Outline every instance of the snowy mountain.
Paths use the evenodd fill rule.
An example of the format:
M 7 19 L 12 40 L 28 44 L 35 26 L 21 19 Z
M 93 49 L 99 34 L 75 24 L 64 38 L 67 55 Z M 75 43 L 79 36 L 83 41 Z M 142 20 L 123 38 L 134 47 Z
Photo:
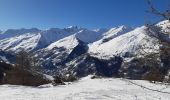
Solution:
M 10 33 L 9 29 L 8 31 L 3 33 L 0 37 L 5 39 L 0 39 L 0 46 L 2 50 L 17 52 L 21 49 L 23 49 L 27 51 L 31 51 L 40 49 L 45 47 L 58 40 L 68 36 L 74 33 L 75 32 L 79 31 L 77 30 L 75 30 L 71 32 L 67 29 L 65 29 L 51 28 L 51 29 L 43 31 L 34 32 L 28 31 L 25 33 L 24 34 L 22 30 L 20 30 L 22 31 L 15 34 L 12 30 L 12 33 Z M 9 34 L 14 34 L 14 36 L 13 36 Z
M 112 75 L 108 73 L 117 72 L 121 66 L 122 59 L 126 58 L 130 58 L 136 55 L 140 55 L 143 51 L 148 52 L 156 52 L 159 48 L 158 41 L 154 38 L 149 36 L 148 33 L 147 27 L 143 26 L 137 28 L 133 28 L 125 26 L 121 26 L 113 28 L 108 29 L 100 28 L 102 29 L 88 30 L 88 29 L 75 26 L 71 26 L 63 29 L 53 28 L 46 30 L 31 29 L 29 30 L 22 29 L 18 30 L 9 30 L 0 34 L 0 48 L 4 51 L 12 52 L 16 53 L 22 49 L 24 49 L 29 52 L 30 52 L 38 58 L 39 58 L 38 64 L 41 66 L 44 66 L 46 72 L 49 71 L 61 72 L 66 74 L 71 72 L 71 73 L 75 74 L 80 77 L 84 76 L 98 72 L 107 76 Z M 163 31 L 167 31 L 168 27 L 170 23 L 168 21 L 164 21 L 157 24 Z M 169 34 L 165 34 L 166 40 L 170 40 L 169 38 Z M 106 70 L 107 72 L 102 71 Z M 144 49 L 140 49 L 144 47 Z
M 89 53 L 98 54 L 95 56 L 107 57 L 111 57 L 115 55 L 119 55 L 120 54 L 124 56 L 124 55 L 128 53 L 129 54 L 133 54 L 137 53 L 140 49 L 140 46 L 150 46 L 154 44 L 152 44 L 154 40 L 155 39 L 153 39 L 147 35 L 146 27 L 144 26 L 137 28 L 131 31 L 126 33 L 127 34 L 121 34 L 124 32 L 117 33 L 111 36 L 109 36 L 110 34 L 106 36 L 100 40 L 93 43 L 89 45 Z
M 40 30 L 36 28 L 29 29 L 25 29 L 23 28 L 21 29 L 7 29 L 9 30 L 2 32 L 4 31 L 0 31 L 1 35 L 0 33 L 0 40 L 3 39 L 12 37 L 21 35 L 27 33 L 35 33 L 40 32 Z
M 78 46 L 80 42 L 75 36 L 76 35 L 72 35 L 70 36 L 55 42 L 51 44 L 47 47 L 43 49 L 39 50 L 35 53 L 39 58 L 42 58 L 40 59 L 44 61 L 41 62 L 47 64 L 48 67 L 50 63 L 54 66 L 58 63 L 60 63 L 66 60 L 69 55 L 73 50 L 76 46 Z
M 75 34 L 75 37 L 79 39 L 84 42 L 89 43 L 99 40 L 101 37 L 101 33 L 99 32 L 91 31 L 83 28 L 73 27 L 69 27 L 67 28 L 62 29 L 56 28 L 52 28 L 48 30 L 39 31 L 35 29 L 30 29 L 26 30 L 26 29 L 15 30 L 11 30 L 11 29 L 4 32 L 0 36 L 0 46 L 2 50 L 17 52 L 21 49 L 23 49 L 29 52 L 44 48 L 48 46 L 52 43 L 69 36 Z
M 59 40 L 53 43 L 47 47 L 36 52 L 35 53 L 37 57 L 41 59 L 40 61 L 43 66 L 48 69 L 52 69 L 51 68 L 58 70 L 59 72 L 63 71 L 63 73 L 67 72 L 68 69 L 73 71 L 74 74 L 75 70 L 80 71 L 79 68 L 81 68 L 82 63 L 80 63 L 86 61 L 89 57 L 87 53 L 88 53 L 88 49 L 91 43 L 98 41 L 104 38 L 110 38 L 110 39 L 123 34 L 133 29 L 129 28 L 128 28 L 124 26 L 121 26 L 117 28 L 113 28 L 106 31 L 107 30 L 92 31 L 85 29 L 83 29 L 76 33 L 65 38 Z M 91 67 L 90 69 L 91 64 L 94 63 L 96 64 L 98 62 L 92 62 L 86 65 L 84 63 L 84 67 L 85 67 L 89 66 L 89 70 L 92 69 L 94 69 L 94 70 L 90 72 L 95 72 L 95 70 L 97 68 Z M 78 64 L 78 63 L 81 59 L 82 61 Z M 76 61 L 77 63 L 76 63 L 72 63 Z M 86 73 L 88 71 L 87 69 Z M 84 76 L 86 75 L 81 75 Z M 79 66 L 77 65 L 81 65 Z M 105 33 L 102 33 L 103 32 Z
M 48 30 L 39 30 L 34 28 L 32 29 L 17 29 L 19 30 L 10 29 L 4 32 L 3 31 L 1 35 L 0 33 L 0 46 L 2 50 L 12 51 L 16 52 L 23 48 L 27 51 L 33 51 L 35 50 L 44 48 L 48 46 L 52 43 L 69 36 L 75 34 L 75 37 L 84 42 L 88 44 L 99 40 L 102 38 L 113 38 L 113 37 L 127 32 L 131 30 L 125 28 L 127 27 L 123 26 L 117 28 L 113 28 L 109 30 L 107 29 L 89 30 L 84 28 L 80 28 L 76 26 L 72 26 L 67 28 L 62 29 L 56 28 L 52 28 Z

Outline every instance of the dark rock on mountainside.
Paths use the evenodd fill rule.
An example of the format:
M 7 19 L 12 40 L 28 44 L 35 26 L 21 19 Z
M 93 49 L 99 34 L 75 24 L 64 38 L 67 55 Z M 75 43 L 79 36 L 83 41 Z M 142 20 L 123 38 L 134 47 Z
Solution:
M 59 73 L 63 75 L 61 76 L 69 75 L 73 75 L 77 77 L 82 77 L 86 76 L 90 74 L 100 74 L 100 75 L 109 77 L 114 76 L 118 76 L 118 71 L 120 68 L 123 61 L 122 57 L 116 56 L 107 60 L 102 59 L 95 57 L 94 57 L 87 53 L 88 51 L 88 44 L 76 38 L 78 42 L 78 46 L 77 44 L 74 48 L 71 48 L 71 52 L 67 52 L 69 51 L 65 48 L 63 47 L 54 47 L 53 49 L 49 50 L 47 50 L 45 49 L 35 53 L 36 55 L 37 53 L 39 58 L 40 58 L 39 62 L 40 66 L 43 66 L 44 72 L 51 75 L 55 75 L 54 76 Z M 59 52 L 61 53 L 58 53 Z
M 78 39 L 77 39 L 79 43 L 72 51 L 68 56 L 66 60 L 64 61 L 67 62 L 71 61 L 71 60 L 76 58 L 77 57 L 82 55 L 83 54 L 87 53 L 88 49 L 88 48 L 87 44 L 82 41 Z
M 115 56 L 115 57 L 112 58 L 107 60 L 101 59 L 99 59 L 95 57 L 91 56 L 88 54 L 84 54 L 80 56 L 65 64 L 64 68 L 61 70 L 60 71 L 61 73 L 70 74 L 68 73 L 72 72 L 72 74 L 77 76 L 78 77 L 82 77 L 86 76 L 90 74 L 95 74 L 108 77 L 117 76 L 118 76 L 118 70 L 120 69 L 123 59 L 120 57 Z M 73 62 L 75 63 L 72 63 Z
M 165 75 L 168 80 L 169 80 L 169 74 L 170 66 L 169 68 L 170 61 L 170 57 L 169 53 L 165 52 L 167 50 L 163 50 L 163 52 L 159 52 L 158 57 L 156 53 L 145 55 L 145 56 L 140 58 L 138 57 L 139 58 L 134 58 L 129 61 L 124 61 L 119 71 L 120 76 L 123 77 L 131 79 L 142 79 L 152 81 L 164 81 L 165 79 Z
M 143 60 L 142 62 L 143 59 L 134 59 L 129 62 L 123 62 L 123 63 L 119 71 L 120 76 L 123 77 L 131 79 L 142 79 L 143 75 L 148 71 L 149 71 L 149 67 L 143 64 Z
M 16 57 L 15 59 L 15 54 L 12 52 L 8 52 L 1 50 L 0 51 L 0 61 L 3 61 L 11 63 L 15 63 L 16 61 L 15 62 Z
M 70 62 L 74 59 L 75 59 L 80 56 L 86 53 L 87 53 L 88 49 L 88 48 L 87 44 L 78 39 L 77 38 L 78 42 L 78 46 L 77 44 L 74 48 L 72 48 L 71 52 L 67 52 L 69 51 L 65 48 L 63 47 L 56 47 L 51 50 L 43 50 L 35 52 L 35 54 L 38 54 L 38 58 L 40 58 L 39 61 L 39 65 L 42 66 L 43 66 L 43 68 L 47 74 L 51 74 L 56 72 L 60 72 L 60 70 L 64 69 L 66 67 L 66 63 Z

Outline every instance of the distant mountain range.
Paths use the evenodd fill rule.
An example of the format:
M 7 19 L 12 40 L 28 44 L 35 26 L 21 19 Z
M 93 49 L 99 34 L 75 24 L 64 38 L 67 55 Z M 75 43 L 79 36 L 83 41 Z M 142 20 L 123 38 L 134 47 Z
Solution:
M 1 51 L 10 52 L 16 53 L 23 49 L 30 53 L 39 58 L 38 64 L 44 67 L 44 71 L 49 74 L 60 73 L 65 74 L 72 73 L 78 76 L 82 77 L 96 72 L 103 73 L 109 76 L 109 73 L 113 73 L 118 70 L 121 65 L 122 59 L 129 58 L 133 57 L 134 54 L 139 54 L 141 46 L 149 47 L 154 45 L 157 40 L 152 38 L 153 37 L 148 36 L 147 31 L 145 26 L 134 28 L 125 26 L 121 26 L 113 28 L 107 29 L 102 28 L 100 29 L 90 30 L 85 28 L 81 28 L 76 26 L 72 26 L 67 28 L 61 29 L 57 28 L 53 28 L 46 30 L 40 30 L 35 28 L 29 29 L 10 29 L 6 31 L 2 31 L 0 35 L 0 47 Z M 166 30 L 167 26 L 170 25 L 169 21 L 163 21 L 157 24 L 158 26 L 162 27 L 162 30 Z M 8 60 L 11 57 L 5 57 L 4 53 L 0 53 L 0 58 Z M 106 66 L 113 66 L 107 72 L 103 72 L 108 70 L 105 69 Z M 146 52 L 153 52 L 153 49 L 147 49 Z M 158 46 L 153 46 L 155 47 L 154 51 L 160 47 Z

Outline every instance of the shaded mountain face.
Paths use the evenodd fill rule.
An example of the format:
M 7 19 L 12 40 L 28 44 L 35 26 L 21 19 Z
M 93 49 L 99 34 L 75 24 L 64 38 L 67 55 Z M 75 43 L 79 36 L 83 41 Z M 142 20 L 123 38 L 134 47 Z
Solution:
M 55 42 L 47 47 L 47 48 L 39 50 L 40 51 L 35 52 L 36 56 L 42 60 L 39 61 L 41 66 L 42 65 L 43 65 L 45 69 L 50 71 L 52 69 L 58 70 L 59 71 L 64 68 L 64 67 L 66 63 L 71 61 L 79 56 L 80 56 L 87 52 L 88 48 L 87 44 L 76 38 L 75 35 L 73 35 L 68 37 L 67 37 L 56 42 Z
M 2 61 L 10 63 L 15 63 L 16 59 L 15 54 L 11 53 L 12 52 L 7 52 L 0 50 L 0 61 Z
M 84 54 L 75 58 L 71 61 L 70 61 L 65 64 L 65 68 L 59 71 L 62 73 L 67 74 L 73 73 L 72 74 L 77 76 L 78 77 L 82 77 L 86 76 L 90 74 L 95 74 L 109 77 L 116 76 L 116 77 L 120 75 L 118 75 L 118 71 L 121 67 L 121 63 L 122 65 L 123 59 L 121 57 L 117 56 L 113 57 L 110 59 L 101 59 L 91 56 L 90 55 L 86 53 L 87 54 Z
M 48 30 L 41 30 L 41 31 L 34 29 L 34 31 L 23 33 L 23 31 L 19 32 L 13 36 L 11 35 L 10 37 L 4 38 L 6 35 L 4 34 L 14 34 L 9 32 L 8 32 L 0 35 L 1 39 L 0 40 L 0 47 L 3 51 L 17 53 L 23 48 L 32 55 L 38 58 L 37 64 L 42 67 L 44 72 L 50 74 L 61 73 L 66 75 L 71 73 L 79 77 L 82 77 L 94 73 L 106 76 L 114 76 L 112 75 L 119 76 L 120 69 L 123 73 L 125 68 L 122 68 L 122 63 L 126 57 L 127 58 L 130 59 L 134 57 L 139 56 L 143 54 L 143 50 L 148 53 L 155 52 L 159 52 L 159 47 L 158 40 L 148 35 L 147 27 L 143 26 L 136 28 L 132 28 L 124 26 L 121 26 L 109 29 L 103 29 L 89 30 L 84 28 L 80 28 L 75 26 L 73 26 L 66 28 L 62 29 L 56 28 L 52 28 Z M 166 29 L 169 24 L 167 21 L 163 21 L 156 25 L 161 27 L 162 30 L 166 30 Z M 5 53 L 1 53 L 0 58 L 4 58 L 5 56 L 7 60 L 11 57 L 7 57 Z M 170 40 L 167 33 L 163 38 Z M 128 68 L 133 70 L 133 67 Z M 146 47 L 142 49 L 142 47 Z

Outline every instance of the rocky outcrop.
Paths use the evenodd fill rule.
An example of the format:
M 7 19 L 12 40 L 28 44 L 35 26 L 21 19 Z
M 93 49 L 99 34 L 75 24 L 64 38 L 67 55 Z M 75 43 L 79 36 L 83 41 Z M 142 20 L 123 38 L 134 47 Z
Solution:
M 112 58 L 108 59 L 101 59 L 91 56 L 88 54 L 84 54 L 82 55 L 78 57 L 77 57 L 69 62 L 66 63 L 65 66 L 62 66 L 62 69 L 59 70 L 61 73 L 66 75 L 71 73 L 72 74 L 76 76 L 77 77 L 84 77 L 90 74 L 95 74 L 108 77 L 117 76 L 118 76 L 118 72 L 121 67 L 121 65 L 123 61 L 124 60 L 120 57 L 116 56 Z

